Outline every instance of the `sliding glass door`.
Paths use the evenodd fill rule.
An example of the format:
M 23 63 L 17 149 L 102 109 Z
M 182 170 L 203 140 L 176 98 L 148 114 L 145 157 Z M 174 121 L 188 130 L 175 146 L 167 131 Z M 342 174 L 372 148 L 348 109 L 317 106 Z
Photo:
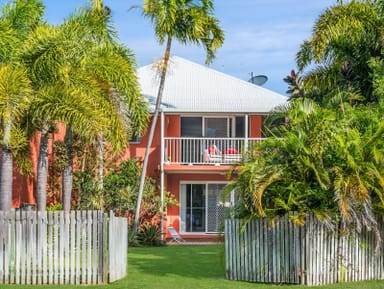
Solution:
M 205 209 L 206 205 L 205 198 L 206 193 L 204 184 L 183 184 L 181 187 L 181 221 L 182 225 L 181 232 L 205 232 L 205 222 L 206 218 L 205 213 Z
M 221 231 L 224 219 L 228 216 L 231 203 L 229 199 L 223 203 L 222 198 L 222 194 L 225 184 L 207 183 L 194 183 L 192 184 L 182 184 L 181 189 L 180 204 L 181 232 L 188 233 L 215 233 Z

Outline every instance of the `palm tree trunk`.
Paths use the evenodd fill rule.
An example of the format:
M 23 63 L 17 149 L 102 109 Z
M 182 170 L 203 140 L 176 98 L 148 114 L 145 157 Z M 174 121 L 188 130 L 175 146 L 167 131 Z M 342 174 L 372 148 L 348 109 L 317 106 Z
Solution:
M 63 211 L 68 212 L 71 208 L 72 189 L 73 183 L 73 139 L 72 130 L 70 125 L 68 125 L 66 129 L 66 133 L 64 141 L 66 145 L 67 155 L 68 159 L 68 163 L 62 174 L 62 199 Z
M 103 188 L 104 169 L 104 156 L 103 137 L 99 135 L 97 138 L 98 157 L 98 172 L 97 189 L 99 192 L 104 189 Z
M 13 168 L 13 159 L 12 152 L 10 148 L 11 138 L 11 122 L 9 121 L 4 124 L 4 133 L 2 141 L 3 145 L 2 144 L 1 165 L 0 188 L 0 211 L 10 211 L 12 204 Z
M 12 189 L 13 181 L 12 183 L 13 175 L 13 159 L 11 150 L 3 146 L 1 157 L 1 166 L 0 189 L 0 211 L 10 211 L 12 204 Z
M 46 211 L 46 199 L 47 189 L 48 167 L 48 145 L 49 135 L 47 129 L 43 128 L 41 132 L 39 152 L 37 167 L 37 188 L 36 190 L 37 208 L 38 211 Z
M 134 222 L 133 229 L 134 233 L 137 233 L 139 223 L 140 219 L 140 212 L 143 193 L 145 183 L 146 173 L 149 159 L 150 147 L 151 149 L 154 134 L 159 113 L 162 100 L 162 96 L 163 94 L 166 75 L 170 54 L 172 41 L 172 37 L 168 36 L 166 48 L 163 61 L 163 65 L 161 69 L 161 75 L 155 109 L 148 137 L 148 142 L 146 148 L 143 164 L 139 187 L 138 197 L 137 202 Z
M 77 204 L 77 208 L 80 208 L 81 203 L 82 189 L 82 184 L 84 184 L 85 179 L 84 175 L 86 162 L 87 154 L 88 151 L 87 148 L 85 148 L 84 153 L 82 157 L 82 161 L 81 170 L 82 175 L 81 182 L 78 183 L 78 187 Z

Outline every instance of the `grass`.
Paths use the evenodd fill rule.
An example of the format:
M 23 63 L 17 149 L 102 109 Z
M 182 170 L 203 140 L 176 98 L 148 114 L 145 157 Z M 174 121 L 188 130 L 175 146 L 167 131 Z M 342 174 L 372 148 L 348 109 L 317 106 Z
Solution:
M 384 281 L 372 281 L 366 282 L 337 284 L 328 286 L 312 287 L 293 285 L 286 285 L 282 286 L 276 285 L 229 281 L 225 279 L 224 258 L 224 251 L 223 246 L 212 245 L 210 246 L 175 246 L 143 248 L 130 248 L 128 256 L 128 269 L 129 273 L 127 277 L 110 285 L 96 286 L 81 286 L 82 288 L 119 289 L 239 289 L 264 289 L 268 288 L 272 289 L 276 288 L 291 289 L 315 288 L 324 289 L 384 289 Z M 41 286 L 34 286 L 0 285 L 0 288 L 11 289 L 19 288 L 22 289 L 44 289 L 58 287 L 49 285 Z M 73 289 L 79 287 L 66 285 L 64 286 L 59 286 L 59 289 Z

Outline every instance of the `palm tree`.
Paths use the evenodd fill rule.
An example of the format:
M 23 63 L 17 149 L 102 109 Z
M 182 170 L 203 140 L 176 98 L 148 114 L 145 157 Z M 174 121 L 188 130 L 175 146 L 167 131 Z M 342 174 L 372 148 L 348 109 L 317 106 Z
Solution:
M 13 157 L 16 152 L 14 148 L 14 141 L 20 143 L 20 139 L 15 140 L 16 132 L 20 132 L 21 119 L 28 109 L 32 92 L 29 79 L 26 68 L 22 65 L 21 48 L 23 43 L 31 32 L 41 23 L 41 18 L 43 10 L 43 6 L 41 2 L 36 0 L 16 0 L 3 7 L 0 17 L 0 63 L 2 63 L 0 70 L 0 106 L 2 137 L 2 150 L 1 165 L 0 188 L 0 210 L 9 210 L 11 207 L 12 191 Z M 23 137 L 23 133 L 17 133 L 18 138 Z
M 206 59 L 206 63 L 210 63 L 214 58 L 216 50 L 221 47 L 224 40 L 224 34 L 219 25 L 219 21 L 213 16 L 213 0 L 144 0 L 142 11 L 144 17 L 149 18 L 154 27 L 156 37 L 160 44 L 166 43 L 166 49 L 162 61 L 160 71 L 160 81 L 155 108 L 149 133 L 147 146 L 144 158 L 139 188 L 137 204 L 133 229 L 137 232 L 139 222 L 141 203 L 145 182 L 146 173 L 149 157 L 150 148 L 152 143 L 161 103 L 171 49 L 172 41 L 175 39 L 184 44 L 195 44 L 203 46 L 207 54 Z
M 297 222 L 302 223 L 306 213 L 313 212 L 321 219 L 331 225 L 332 221 L 340 220 L 343 227 L 353 228 L 359 231 L 364 227 L 379 233 L 378 227 L 374 216 L 375 211 L 382 211 L 384 203 L 383 193 L 384 185 L 384 145 L 382 139 L 384 128 L 382 117 L 382 108 L 372 107 L 353 107 L 345 103 L 343 110 L 320 109 L 319 105 L 308 99 L 299 99 L 292 102 L 286 116 L 288 121 L 278 129 L 277 137 L 272 137 L 256 146 L 250 160 L 241 167 L 238 179 L 229 186 L 228 190 L 236 189 L 240 196 L 238 211 L 241 217 L 272 216 L 293 211 L 299 212 Z
M 301 212 L 313 208 L 317 208 L 323 201 L 323 205 L 327 204 L 326 193 L 320 194 L 313 194 L 317 191 L 327 191 L 330 184 L 328 173 L 323 162 L 326 144 L 329 138 L 330 130 L 327 125 L 333 122 L 335 116 L 329 111 L 321 110 L 318 105 L 308 99 L 299 99 L 292 102 L 291 106 L 286 113 L 287 123 L 281 125 L 274 130 L 272 137 L 260 143 L 255 148 L 256 153 L 249 157 L 249 161 L 244 164 L 240 171 L 239 178 L 230 187 L 237 190 L 245 201 L 242 202 L 254 216 L 266 216 L 293 210 Z
M 115 152 L 119 152 L 126 146 L 128 141 L 133 133 L 142 133 L 145 131 L 148 117 L 146 104 L 138 89 L 138 84 L 135 72 L 135 62 L 132 53 L 122 45 L 118 44 L 114 38 L 113 28 L 110 24 L 110 10 L 105 8 L 100 1 L 94 1 L 93 5 L 90 9 L 86 9 L 81 13 L 71 19 L 67 28 L 71 31 L 74 23 L 81 23 L 83 30 L 78 37 L 79 42 L 84 38 L 94 40 L 88 42 L 87 49 L 82 62 L 84 65 L 80 68 L 88 77 L 92 77 L 96 83 L 101 87 L 101 93 L 97 101 L 101 104 L 100 108 L 104 110 L 105 115 L 109 116 L 107 124 L 104 129 L 99 128 L 95 130 L 96 134 L 95 137 L 99 151 L 99 172 L 98 185 L 102 189 L 103 177 L 103 144 L 105 141 L 110 144 Z M 70 195 L 72 188 L 72 174 L 67 172 L 72 172 L 71 156 L 72 144 L 67 142 L 68 158 L 70 162 L 63 174 L 63 197 Z M 64 209 L 69 209 L 69 203 L 70 197 L 66 197 Z M 68 130 L 67 136 L 73 135 Z
M 11 209 L 12 191 L 13 167 L 12 142 L 15 126 L 18 126 L 23 115 L 29 107 L 30 101 L 30 95 L 32 91 L 28 77 L 25 69 L 21 67 L 15 67 L 10 64 L 0 65 L 0 120 L 2 125 L 1 158 L 0 194 L 0 211 L 5 211 Z
M 377 103 L 378 100 L 373 93 L 370 60 L 374 58 L 382 59 L 383 44 L 382 37 L 382 31 L 384 26 L 383 7 L 382 1 L 366 0 L 368 1 L 349 1 L 345 4 L 341 2 L 327 9 L 320 16 L 314 25 L 311 37 L 302 44 L 296 58 L 299 72 L 303 77 L 304 87 L 311 92 L 311 97 L 326 105 L 338 90 L 346 90 L 352 92 L 348 97 L 350 102 Z M 361 94 L 364 98 L 356 100 L 356 94 Z M 302 74 L 306 68 L 310 70 Z
M 68 164 L 63 173 L 63 210 L 70 210 L 72 183 L 73 135 L 77 134 L 87 141 L 106 140 L 117 153 L 127 145 L 131 133 L 135 131 L 142 132 L 146 126 L 148 115 L 144 99 L 140 94 L 134 68 L 134 61 L 133 56 L 128 49 L 116 42 L 112 30 L 109 24 L 109 15 L 105 13 L 100 1 L 94 1 L 92 5 L 79 11 L 58 27 L 46 27 L 36 32 L 29 44 L 28 52 L 25 57 L 32 70 L 33 79 L 39 93 L 33 105 L 35 116 L 41 123 L 41 137 L 38 170 L 37 196 L 39 210 L 45 210 L 45 203 L 47 176 L 48 154 L 47 140 L 50 123 L 59 121 L 67 125 L 65 140 L 68 156 Z

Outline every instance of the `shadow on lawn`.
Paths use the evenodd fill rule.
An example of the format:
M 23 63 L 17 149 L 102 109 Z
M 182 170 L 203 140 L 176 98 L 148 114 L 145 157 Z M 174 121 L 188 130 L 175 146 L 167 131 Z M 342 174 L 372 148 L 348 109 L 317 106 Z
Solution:
M 143 248 L 130 248 L 128 255 L 128 268 L 129 274 L 134 273 L 131 271 L 138 271 L 142 273 L 146 273 L 150 272 L 151 275 L 155 275 L 164 276 L 168 275 L 197 278 L 206 278 L 225 279 L 224 253 L 224 245 L 188 246 L 181 246 L 174 246 Z

